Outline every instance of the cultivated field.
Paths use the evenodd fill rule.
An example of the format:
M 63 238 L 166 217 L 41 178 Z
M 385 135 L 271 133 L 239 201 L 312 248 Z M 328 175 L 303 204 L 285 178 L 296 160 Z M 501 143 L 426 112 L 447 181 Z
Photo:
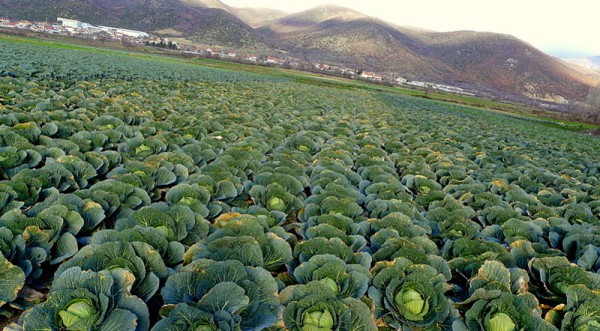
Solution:
M 600 140 L 561 129 L 555 121 L 521 117 L 407 96 L 385 89 L 289 74 L 270 75 L 212 67 L 166 57 L 2 39 L 0 47 L 0 321 L 5 330 L 301 330 L 305 331 L 398 329 L 405 330 L 598 330 L 600 322 Z

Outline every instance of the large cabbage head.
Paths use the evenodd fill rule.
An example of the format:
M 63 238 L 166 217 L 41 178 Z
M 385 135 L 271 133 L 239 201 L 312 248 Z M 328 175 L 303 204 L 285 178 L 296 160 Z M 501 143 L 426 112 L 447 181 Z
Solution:
M 197 259 L 210 259 L 222 261 L 229 260 L 242 261 L 245 265 L 261 267 L 274 272 L 293 259 L 290 245 L 283 237 L 287 236 L 284 230 L 277 227 L 268 229 L 267 220 L 248 215 L 243 215 L 235 213 L 224 214 L 216 220 L 219 228 L 205 239 L 189 248 L 184 255 L 184 262 L 188 263 Z
M 317 281 L 323 283 L 335 292 L 339 297 L 353 297 L 359 299 L 363 297 L 367 290 L 370 277 L 369 270 L 360 265 L 354 264 L 347 264 L 339 258 L 332 255 L 326 254 L 313 256 L 309 261 L 303 263 L 294 270 L 294 276 L 299 283 L 306 284 L 312 281 Z
M 124 270 L 109 271 L 105 270 L 99 272 L 89 271 L 82 271 L 78 266 L 67 270 L 54 280 L 47 301 L 22 314 L 19 320 L 19 324 L 22 330 L 120 330 L 143 331 L 149 329 L 149 317 L 148 308 L 142 300 L 128 293 L 135 279 L 133 274 Z
M 487 290 L 482 288 L 478 290 L 467 300 L 459 305 L 460 309 L 468 309 L 464 314 L 464 324 L 462 328 L 456 328 L 456 330 L 462 330 L 466 329 L 470 330 L 493 331 L 511 331 L 528 330 L 557 331 L 557 329 L 541 318 L 540 315 L 539 304 L 536 298 L 530 294 L 517 295 L 501 290 Z
M 166 278 L 168 272 L 163 260 L 158 252 L 146 243 L 140 242 L 106 242 L 99 245 L 88 245 L 84 247 L 68 261 L 62 263 L 55 273 L 55 278 L 59 278 L 68 269 L 74 267 L 79 267 L 83 270 L 89 270 L 99 272 L 102 270 L 121 271 L 131 272 L 135 278 L 131 292 L 145 301 L 149 300 L 156 292 L 159 287 L 161 279 Z
M 170 277 L 161 292 L 165 304 L 178 306 L 184 304 L 198 309 L 211 315 L 214 320 L 219 320 L 218 313 L 223 312 L 232 315 L 224 320 L 228 321 L 238 321 L 233 323 L 244 329 L 253 330 L 259 330 L 270 326 L 277 322 L 281 307 L 277 295 L 278 286 L 275 280 L 266 269 L 245 266 L 239 261 L 225 261 L 221 262 L 207 259 L 200 259 L 192 262 Z M 172 313 L 167 316 L 170 320 L 183 318 L 180 312 Z M 207 321 L 200 330 L 206 330 L 212 324 Z
M 286 306 L 283 313 L 283 319 L 287 330 L 294 331 L 340 331 L 344 330 L 373 331 L 377 330 L 375 323 L 371 316 L 370 310 L 364 303 L 357 299 L 353 298 L 339 298 L 336 293 L 325 282 L 313 281 L 305 285 L 296 285 L 288 287 L 281 292 L 281 302 Z
M 249 194 L 253 200 L 255 204 L 259 205 L 271 211 L 279 211 L 287 213 L 300 210 L 302 206 L 302 200 L 297 196 L 291 193 L 284 187 L 277 182 L 274 182 L 265 186 L 259 185 L 255 185 L 249 190 Z
M 52 205 L 41 211 L 34 217 L 26 217 L 19 210 L 15 209 L 5 214 L 0 217 L 0 225 L 10 229 L 16 234 L 20 234 L 26 241 L 28 247 L 39 247 L 45 249 L 51 264 L 56 264 L 74 255 L 78 251 L 76 236 L 84 225 L 84 220 L 78 212 L 69 210 L 68 208 L 62 205 Z
M 374 274 L 371 287 L 368 295 L 373 299 L 376 309 L 376 316 L 395 328 L 401 328 L 436 329 L 450 318 L 451 304 L 445 296 L 445 292 L 448 288 L 446 277 L 434 268 L 428 265 L 414 263 L 405 258 L 398 258 L 391 262 L 378 262 L 372 270 Z

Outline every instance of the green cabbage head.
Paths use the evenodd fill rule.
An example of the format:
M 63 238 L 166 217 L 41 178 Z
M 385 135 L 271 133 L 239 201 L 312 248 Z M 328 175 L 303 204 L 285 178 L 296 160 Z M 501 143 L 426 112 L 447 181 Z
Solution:
M 465 330 L 498 331 L 514 331 L 527 330 L 558 331 L 555 327 L 551 325 L 540 317 L 539 303 L 533 295 L 529 294 L 524 294 L 518 295 L 511 293 L 504 289 L 500 290 L 489 290 L 480 288 L 468 299 L 464 302 L 459 304 L 459 309 L 468 309 L 464 313 L 464 326 L 455 330 Z
M 423 264 L 416 264 L 405 258 L 401 257 L 391 262 L 378 262 L 372 270 L 374 274 L 371 286 L 368 291 L 369 296 L 374 300 L 376 317 L 381 319 L 385 323 L 395 328 L 406 329 L 439 330 L 443 324 L 447 323 L 451 315 L 452 307 L 444 292 L 449 288 L 446 282 L 446 276 L 431 266 Z
M 359 299 L 363 297 L 367 290 L 370 277 L 370 273 L 368 269 L 358 264 L 347 264 L 339 258 L 330 254 L 313 255 L 308 261 L 303 263 L 294 270 L 293 275 L 297 282 L 301 284 L 307 284 L 313 281 L 317 281 L 323 284 L 329 288 L 341 298 L 352 297 Z
M 50 330 L 54 331 L 71 330 L 119 330 L 142 331 L 149 329 L 149 314 L 147 306 L 140 298 L 133 296 L 129 292 L 135 278 L 131 272 L 123 269 L 111 271 L 103 270 L 99 272 L 91 271 L 84 271 L 77 266 L 64 271 L 61 275 L 54 280 L 47 301 L 22 314 L 17 325 L 11 325 L 13 330 Z
M 325 282 L 315 280 L 307 284 L 295 285 L 286 288 L 280 293 L 281 301 L 285 306 L 283 314 L 283 319 L 286 329 L 292 331 L 344 331 L 348 330 L 365 331 L 377 331 L 376 322 L 372 319 L 370 310 L 366 304 L 359 300 L 354 298 L 340 298 L 336 292 Z
M 160 326 L 182 325 L 190 325 L 184 330 L 236 330 L 240 328 L 246 330 L 261 330 L 276 323 L 282 307 L 277 296 L 277 283 L 270 273 L 262 268 L 246 266 L 241 262 L 232 260 L 224 261 L 217 261 L 206 259 L 198 259 L 185 266 L 178 272 L 169 277 L 161 293 L 165 305 L 162 311 L 168 311 L 171 306 L 175 308 L 169 313 L 163 314 L 166 318 L 160 322 Z M 165 330 L 157 327 L 154 330 Z M 193 324 L 196 328 L 190 328 Z
M 301 329 L 304 331 L 322 331 L 333 330 L 334 323 L 334 319 L 331 313 L 326 309 L 309 312 L 305 312 L 303 316 L 303 325 Z

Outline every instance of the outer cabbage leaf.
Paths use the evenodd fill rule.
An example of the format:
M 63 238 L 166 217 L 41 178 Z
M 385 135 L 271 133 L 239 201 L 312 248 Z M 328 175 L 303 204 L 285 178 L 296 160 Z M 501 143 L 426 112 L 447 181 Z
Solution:
M 501 263 L 497 261 L 486 261 L 481 267 L 476 275 L 469 280 L 469 293 L 472 294 L 477 290 L 482 288 L 488 290 L 501 290 L 517 294 L 523 294 L 528 292 L 529 276 L 525 270 L 518 268 L 514 268 L 508 269 Z
M 16 299 L 18 293 L 24 285 L 25 281 L 25 275 L 22 269 L 14 265 L 9 261 L 0 253 L 0 307 L 7 303 L 11 302 Z
M 192 330 L 207 330 L 242 331 L 240 326 L 242 319 L 239 315 L 222 310 L 213 313 L 204 309 L 189 305 L 184 303 L 181 303 L 174 306 L 163 319 L 162 319 L 151 329 L 154 331 L 169 331 Z
M 600 307 L 600 291 L 593 291 L 583 285 L 573 285 L 566 290 L 567 304 L 563 311 L 564 311 L 564 316 L 561 330 L 594 330 L 600 328 L 600 312 L 597 307 Z
M 600 289 L 600 274 L 591 273 L 574 264 L 572 264 L 564 257 L 545 257 L 533 259 L 529 262 L 529 271 L 534 294 L 539 298 L 548 301 L 556 303 L 564 303 L 566 298 L 566 291 L 569 286 L 580 284 L 585 285 L 592 289 Z
M 548 257 L 557 256 L 565 256 L 565 253 L 561 250 L 549 248 L 545 245 L 540 243 L 532 243 L 528 241 L 524 240 L 519 240 L 511 243 L 510 248 L 511 246 L 510 253 L 514 257 L 518 267 L 528 269 L 528 263 L 534 258 Z
M 311 227 L 314 227 L 325 224 L 329 225 L 341 230 L 346 234 L 351 235 L 364 235 L 365 231 L 364 227 L 360 223 L 356 222 L 351 218 L 344 216 L 340 214 L 325 214 L 327 215 L 322 215 L 311 217 L 305 222 L 302 225 L 303 230 L 305 231 Z
M 400 237 L 412 237 L 423 236 L 431 234 L 431 228 L 426 224 L 418 222 L 399 212 L 395 212 L 385 216 L 381 219 L 377 219 L 367 220 L 370 224 L 370 233 L 373 234 L 383 229 L 393 229 L 398 233 Z
M 160 280 L 166 278 L 167 274 L 167 269 L 158 252 L 146 243 L 138 242 L 108 242 L 100 245 L 88 245 L 84 247 L 68 261 L 62 263 L 57 270 L 54 276 L 56 279 L 69 268 L 75 267 L 79 267 L 83 270 L 89 270 L 98 272 L 102 270 L 124 269 L 132 273 L 135 277 L 135 281 L 132 288 L 132 293 L 147 302 L 157 291 L 159 287 Z
M 115 230 L 119 231 L 133 228 L 138 226 L 158 229 L 168 241 L 175 242 L 180 242 L 185 245 L 191 245 L 207 237 L 209 229 L 209 223 L 199 215 L 195 214 L 187 205 L 179 205 L 169 206 L 164 203 L 156 203 L 148 207 L 145 207 L 132 213 L 128 217 L 119 219 L 115 224 Z
M 297 243 L 294 249 L 294 255 L 298 260 L 301 263 L 309 261 L 312 256 L 324 254 L 330 254 L 339 258 L 347 264 L 359 264 L 366 268 L 370 267 L 372 259 L 368 253 L 364 252 L 354 252 L 352 248 L 344 243 L 340 238 L 333 238 L 329 239 L 318 237 Z
M 18 210 L 13 210 L 0 217 L 0 225 L 12 230 L 13 234 L 22 236 L 26 241 L 26 246 L 29 248 L 38 247 L 45 250 L 51 264 L 56 264 L 74 255 L 78 249 L 77 241 L 75 237 L 83 227 L 84 221 L 78 212 L 68 210 L 68 208 L 62 205 L 53 205 L 43 210 L 34 217 L 27 217 Z
M 11 186 L 1 183 L 0 184 L 0 214 L 4 214 L 13 209 L 17 209 L 21 207 L 24 203 L 17 200 L 18 196 L 17 191 L 13 190 Z
M 350 246 L 353 250 L 357 252 L 365 249 L 367 245 L 367 241 L 363 236 L 359 235 L 348 235 L 342 230 L 328 224 L 320 224 L 320 225 L 309 227 L 306 230 L 303 234 L 304 239 L 310 239 L 319 237 L 328 239 L 333 238 L 338 238 L 344 241 L 346 245 Z
M 75 194 L 79 196 L 83 199 L 89 199 L 101 205 L 104 210 L 107 217 L 115 216 L 117 218 L 122 215 L 126 215 L 132 211 L 141 207 L 150 205 L 151 200 L 147 192 L 133 185 L 110 179 L 96 183 L 88 189 L 75 192 Z
M 455 273 L 453 276 L 457 279 L 461 278 L 464 280 L 471 278 L 487 260 L 496 260 L 502 262 L 506 267 L 511 268 L 516 267 L 516 263 L 515 259 L 507 250 L 503 245 L 485 240 L 467 239 L 458 239 L 454 241 L 448 241 L 443 248 L 442 256 L 447 260 L 451 268 Z
M 47 249 L 40 247 L 36 247 L 35 245 L 27 246 L 27 242 L 35 243 L 35 233 L 33 241 L 26 241 L 21 234 L 13 234 L 12 231 L 4 227 L 0 227 L 0 251 L 9 263 L 13 264 L 21 268 L 28 280 L 29 281 L 39 278 L 42 274 L 42 265 L 47 259 Z
M 184 253 L 185 249 L 184 245 L 179 242 L 173 241 L 169 242 L 160 230 L 150 227 L 143 227 L 137 226 L 131 229 L 126 229 L 121 231 L 111 230 L 102 230 L 95 233 L 90 240 L 90 245 L 100 245 L 109 242 L 142 242 L 147 244 L 158 251 L 166 266 L 170 267 L 174 267 L 182 263 Z
M 400 237 L 394 229 L 385 229 L 380 231 L 371 237 L 372 250 L 377 250 L 372 255 L 373 261 L 391 261 L 398 257 L 405 257 L 411 259 L 415 259 L 424 254 L 429 255 L 439 255 L 439 250 L 434 242 L 426 236 L 408 237 Z
M 105 218 L 105 214 L 102 206 L 89 199 L 84 200 L 73 194 L 56 194 L 50 196 L 43 201 L 35 205 L 27 211 L 27 216 L 36 216 L 45 214 L 44 210 L 54 208 L 53 206 L 60 205 L 66 207 L 68 211 L 78 213 L 83 219 L 84 223 L 81 229 L 80 233 L 88 233 L 96 228 Z

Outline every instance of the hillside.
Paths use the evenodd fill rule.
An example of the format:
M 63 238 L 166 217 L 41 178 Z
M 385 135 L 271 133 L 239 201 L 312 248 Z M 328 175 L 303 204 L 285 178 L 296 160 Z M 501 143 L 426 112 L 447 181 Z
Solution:
M 410 49 L 411 39 L 381 22 L 371 18 L 365 18 L 347 21 L 336 18 L 305 27 L 297 26 L 293 28 L 283 29 L 288 32 L 272 30 L 274 26 L 282 26 L 282 20 L 266 29 L 262 28 L 262 32 L 274 37 L 282 49 L 311 61 L 322 61 L 326 63 L 339 63 L 349 66 L 385 72 L 402 72 L 410 77 L 424 76 L 436 79 L 443 79 L 445 67 L 440 62 L 435 66 L 428 65 L 424 59 Z
M 0 0 L 0 16 L 4 16 L 35 20 L 54 20 L 58 17 L 64 17 L 73 18 L 93 24 L 114 26 L 152 32 L 168 29 L 196 42 L 225 47 L 265 47 L 262 37 L 255 33 L 253 29 L 236 16 L 224 8 L 218 8 L 211 6 L 202 6 L 196 1 L 162 0 L 85 0 L 81 1 L 69 0 L 49 0 L 45 1 L 35 0 Z
M 440 33 L 414 28 L 401 27 L 339 7 L 328 8 L 319 7 L 285 17 L 258 30 L 279 44 L 281 48 L 304 59 L 326 61 L 383 72 L 396 72 L 409 79 L 433 81 L 473 88 L 510 97 L 526 96 L 553 101 L 584 97 L 593 79 L 558 60 L 545 54 L 519 39 L 505 35 L 467 31 Z
M 447 33 L 422 33 L 420 36 L 424 46 L 424 55 L 442 62 L 454 69 L 456 80 L 475 83 L 480 83 L 502 92 L 513 92 L 541 99 L 560 102 L 564 98 L 580 98 L 586 94 L 591 83 L 590 78 L 571 68 L 558 59 L 549 56 L 530 45 L 512 36 L 492 33 L 485 33 L 469 31 L 459 31 Z

